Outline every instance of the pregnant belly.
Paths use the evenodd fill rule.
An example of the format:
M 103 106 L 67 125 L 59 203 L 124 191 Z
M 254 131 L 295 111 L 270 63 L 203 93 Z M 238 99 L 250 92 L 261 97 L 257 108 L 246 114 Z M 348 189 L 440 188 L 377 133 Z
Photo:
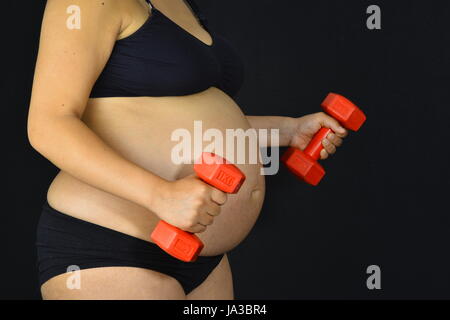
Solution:
M 227 203 L 223 206 L 221 214 L 207 230 L 198 235 L 206 245 L 201 255 L 215 255 L 228 251 L 241 242 L 252 228 L 260 212 L 264 197 L 264 178 L 260 173 L 261 165 L 251 161 L 249 139 L 243 144 L 236 143 L 236 136 L 226 136 L 226 131 L 232 129 L 246 130 L 250 128 L 248 121 L 233 100 L 216 88 L 211 88 L 201 93 L 180 97 L 172 97 L 106 98 L 90 100 L 82 120 L 107 143 L 125 158 L 168 180 L 173 181 L 193 173 L 194 150 L 196 146 L 202 150 L 212 143 L 203 141 L 202 134 L 213 128 L 215 133 L 222 133 L 222 146 L 234 145 L 232 152 L 245 155 L 245 163 L 236 164 L 245 174 L 247 179 L 238 194 L 229 195 Z M 52 183 L 48 195 L 48 201 L 52 207 L 67 214 L 149 241 L 149 236 L 159 219 L 155 214 L 135 204 L 87 185 L 62 171 Z M 174 162 L 172 150 L 182 142 L 185 147 L 183 154 L 190 164 Z M 224 148 L 218 144 L 214 152 L 229 158 L 230 148 Z M 173 141 L 174 133 L 182 134 L 184 141 Z M 229 139 L 235 140 L 231 145 Z

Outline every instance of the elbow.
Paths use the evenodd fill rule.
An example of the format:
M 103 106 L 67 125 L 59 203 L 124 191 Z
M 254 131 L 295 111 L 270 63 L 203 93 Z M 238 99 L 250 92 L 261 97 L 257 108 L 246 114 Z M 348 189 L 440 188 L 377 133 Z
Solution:
M 49 144 L 48 140 L 50 128 L 48 128 L 48 122 L 43 120 L 41 117 L 30 117 L 29 115 L 27 126 L 27 135 L 28 141 L 32 148 L 44 156 L 44 152 L 45 146 Z
M 75 119 L 78 121 L 80 120 L 78 116 L 71 114 L 54 114 L 36 111 L 37 109 L 30 108 L 27 124 L 27 136 L 30 146 L 45 157 L 48 153 L 53 153 L 53 149 L 61 145 L 61 137 L 64 136 L 63 131 L 67 131 L 70 126 L 70 122 Z
M 37 122 L 30 119 L 28 120 L 27 129 L 27 133 L 28 141 L 32 148 L 39 152 L 41 151 L 42 147 L 42 141 L 40 132 L 41 130 L 40 125 L 36 123 Z

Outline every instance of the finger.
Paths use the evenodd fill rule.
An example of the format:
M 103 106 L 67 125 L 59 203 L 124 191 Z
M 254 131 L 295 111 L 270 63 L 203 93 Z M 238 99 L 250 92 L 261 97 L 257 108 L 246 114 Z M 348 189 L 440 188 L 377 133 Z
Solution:
M 320 124 L 324 127 L 326 127 L 332 129 L 337 135 L 341 137 L 345 137 L 347 134 L 347 130 L 340 125 L 338 121 L 333 118 L 322 112 L 320 114 Z
M 203 213 L 199 218 L 199 222 L 198 223 L 204 226 L 208 226 L 214 223 L 214 217 L 211 215 L 207 213 Z
M 343 139 L 339 137 L 335 134 L 334 133 L 330 133 L 329 135 L 328 133 L 327 140 L 328 140 L 334 145 L 337 147 L 340 147 L 342 145 L 343 141 Z
M 206 231 L 207 227 L 201 224 L 198 224 L 192 227 L 185 231 L 187 231 L 193 233 L 201 233 L 205 231 Z
M 322 149 L 320 153 L 320 158 L 323 160 L 327 159 L 329 156 L 326 150 L 324 149 Z
M 335 132 L 336 136 L 341 137 L 339 138 L 343 138 L 347 137 L 348 133 L 348 129 L 347 131 L 345 128 L 343 132 Z
M 322 144 L 328 154 L 334 154 L 336 151 L 336 146 L 329 141 L 328 139 L 324 139 L 323 141 L 322 139 Z
M 212 216 L 217 216 L 219 215 L 221 211 L 221 207 L 216 203 L 212 201 L 210 201 L 210 202 L 206 204 L 202 213 L 206 213 Z
M 211 200 L 214 202 L 219 205 L 223 205 L 226 203 L 227 199 L 227 194 L 215 188 L 211 194 Z

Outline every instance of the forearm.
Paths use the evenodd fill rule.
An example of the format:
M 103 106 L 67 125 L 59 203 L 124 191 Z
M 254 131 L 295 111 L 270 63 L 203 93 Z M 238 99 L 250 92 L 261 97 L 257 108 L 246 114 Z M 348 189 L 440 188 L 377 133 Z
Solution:
M 295 123 L 294 118 L 287 117 L 273 116 L 246 116 L 252 128 L 259 129 L 267 129 L 269 135 L 271 129 L 279 129 L 279 146 L 288 146 L 293 133 L 295 127 Z M 276 146 L 271 141 L 270 136 L 267 138 L 268 146 Z
M 40 153 L 59 168 L 84 182 L 97 188 L 133 202 L 150 209 L 155 192 L 162 184 L 166 183 L 165 180 L 125 159 L 105 143 L 76 116 L 66 115 L 68 116 L 55 116 L 51 119 L 46 119 L 45 124 L 37 121 L 29 127 L 29 136 L 32 146 Z

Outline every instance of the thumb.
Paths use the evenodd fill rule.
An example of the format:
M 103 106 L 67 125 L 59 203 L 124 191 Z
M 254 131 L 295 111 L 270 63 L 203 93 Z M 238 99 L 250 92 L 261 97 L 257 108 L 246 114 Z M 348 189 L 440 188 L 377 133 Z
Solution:
M 322 115 L 320 119 L 320 124 L 324 127 L 326 127 L 332 129 L 336 134 L 341 135 L 345 135 L 346 133 L 346 129 L 341 126 L 338 121 L 333 118 L 329 116 L 324 113 L 322 113 Z
M 191 172 L 182 174 L 177 178 L 180 179 L 197 179 L 201 180 L 195 172 Z

